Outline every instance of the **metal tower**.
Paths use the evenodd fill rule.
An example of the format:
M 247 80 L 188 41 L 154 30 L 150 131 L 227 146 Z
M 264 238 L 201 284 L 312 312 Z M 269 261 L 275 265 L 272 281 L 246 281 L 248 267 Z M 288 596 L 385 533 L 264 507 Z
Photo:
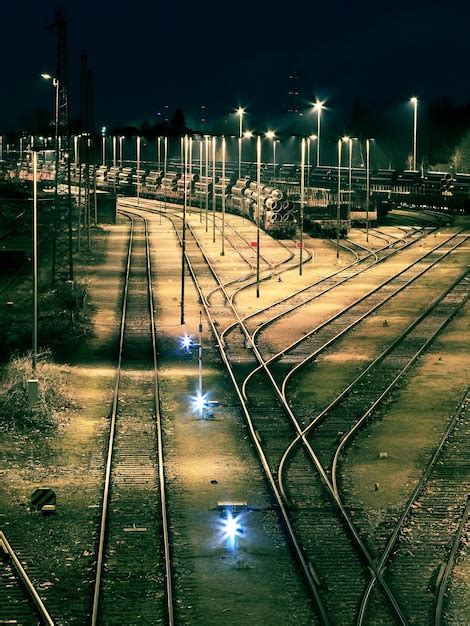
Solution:
M 57 29 L 58 39 L 56 81 L 55 141 L 56 155 L 55 166 L 56 164 L 52 249 L 51 280 L 53 285 L 57 279 L 68 280 L 73 280 L 72 218 L 71 172 L 70 151 L 68 88 L 67 20 L 63 12 L 59 8 L 56 12 L 55 21 L 49 28 Z

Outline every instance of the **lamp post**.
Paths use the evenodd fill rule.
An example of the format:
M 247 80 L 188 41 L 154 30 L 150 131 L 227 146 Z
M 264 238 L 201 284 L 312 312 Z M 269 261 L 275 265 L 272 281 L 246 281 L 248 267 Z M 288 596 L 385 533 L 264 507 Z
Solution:
M 162 170 L 161 169 L 161 136 L 157 137 L 157 151 L 158 171 Z
M 201 185 L 203 177 L 203 138 L 204 137 L 200 136 L 199 141 L 199 180 Z M 199 211 L 200 223 L 202 223 L 202 202 L 201 187 L 199 187 L 200 191 L 199 192 L 199 199 L 198 197 L 199 205 Z
M 304 213 L 305 191 L 305 151 L 306 145 L 305 138 L 302 138 L 301 143 L 301 184 L 299 220 L 300 234 L 300 256 L 299 271 L 299 275 L 302 275 L 303 257 L 303 225 Z
M 103 126 L 102 129 L 102 165 L 104 168 L 106 161 L 106 127 Z
M 238 148 L 238 159 L 239 163 L 238 172 L 238 177 L 241 178 L 242 153 L 242 149 L 243 127 L 243 116 L 245 112 L 245 108 L 239 107 L 236 112 L 239 117 L 239 125 Z
M 314 109 L 317 113 L 317 147 L 316 164 L 317 168 L 320 164 L 320 140 L 321 134 L 320 136 L 321 128 L 321 113 L 324 108 L 324 102 L 316 100 L 314 107 Z
M 119 138 L 120 152 L 120 167 L 122 170 L 123 164 L 123 142 L 124 136 L 120 136 Z
M 188 148 L 189 144 L 187 135 L 185 134 L 183 144 L 183 186 L 184 184 L 183 193 L 183 219 L 182 242 L 181 280 L 181 311 L 180 322 L 182 326 L 185 322 L 185 312 L 184 308 L 185 302 L 185 262 L 186 240 L 186 220 L 187 198 L 187 175 L 188 153 Z
M 336 258 L 339 259 L 339 241 L 340 219 L 340 212 L 341 190 L 341 171 L 342 141 L 341 137 L 338 141 L 338 187 L 337 210 L 337 216 L 336 250 Z
M 349 147 L 348 175 L 348 219 L 350 219 L 351 210 L 352 206 L 352 162 L 353 146 L 353 142 L 358 138 L 348 137 L 344 139 L 348 141 Z
M 212 238 L 214 244 L 216 240 L 215 234 L 216 234 L 215 220 L 216 204 L 216 191 L 215 187 L 216 179 L 216 138 L 214 135 L 212 138 L 212 173 L 213 179 L 212 202 L 213 219 L 212 230 Z
M 77 165 L 78 161 L 78 151 L 79 135 L 75 135 L 77 136 L 74 136 L 74 162 L 75 166 Z
M 116 155 L 117 149 L 116 140 L 116 136 L 113 135 L 112 140 L 112 145 L 113 163 L 113 167 L 116 167 Z
M 164 197 L 164 208 L 166 212 L 167 194 L 167 183 L 166 179 L 167 173 L 168 148 L 168 139 L 165 135 L 164 142 L 164 175 L 165 185 L 164 190 L 165 188 Z M 160 216 L 161 218 L 161 213 Z
M 226 140 L 225 136 L 222 136 L 222 180 L 221 191 L 222 199 L 221 197 L 222 211 L 222 230 L 221 234 L 222 238 L 221 249 L 221 256 L 225 256 L 225 172 L 226 150 Z
M 310 158 L 310 145 L 311 141 L 313 141 L 317 139 L 317 135 L 313 134 L 311 134 L 307 139 L 307 205 L 309 204 L 310 182 L 311 163 Z
M 413 106 L 413 171 L 417 171 L 417 131 L 418 109 L 418 98 L 413 96 L 410 100 Z
M 368 243 L 369 229 L 369 217 L 370 195 L 370 142 L 374 140 L 368 138 L 366 141 L 366 240 Z
M 140 201 L 140 160 L 141 144 L 141 140 L 140 136 L 137 136 L 136 141 L 136 155 L 137 173 L 136 171 L 137 176 L 136 180 L 137 188 L 137 204 L 139 207 Z
M 265 134 L 266 138 L 271 140 L 273 145 L 273 186 L 275 185 L 275 181 L 276 161 L 276 135 L 274 131 L 270 130 L 268 130 Z
M 256 250 L 257 248 L 256 271 L 256 297 L 259 298 L 260 292 L 259 293 L 260 273 L 260 231 L 261 209 L 261 138 L 258 134 L 257 141 L 257 238 L 257 242 Z
M 205 164 L 206 180 L 205 205 L 205 232 L 208 233 L 208 219 L 209 197 L 209 188 L 208 190 L 209 179 L 209 135 L 204 135 L 205 143 L 205 156 L 206 160 Z
M 38 333 L 38 265 L 37 242 L 37 232 L 38 228 L 37 211 L 38 206 L 37 189 L 37 169 L 38 151 L 34 149 L 32 153 L 33 163 L 33 248 L 33 321 L 32 344 L 32 367 L 34 378 L 36 378 L 38 341 L 37 337 Z

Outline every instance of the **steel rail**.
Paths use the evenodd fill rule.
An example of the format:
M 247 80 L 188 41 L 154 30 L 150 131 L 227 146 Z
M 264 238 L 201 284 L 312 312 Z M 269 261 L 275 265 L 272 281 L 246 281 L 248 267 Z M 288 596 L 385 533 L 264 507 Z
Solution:
M 307 339 L 329 324 L 337 319 L 381 289 L 433 253 L 447 242 L 461 234 L 465 228 L 449 237 L 445 242 L 441 242 L 418 259 L 399 272 L 348 305 L 298 339 L 293 342 L 264 362 L 268 365 L 280 359 Z M 279 315 L 259 325 L 253 333 L 252 338 L 254 342 L 261 329 L 274 322 L 282 316 L 288 315 L 305 303 L 300 303 Z M 314 295 L 308 302 L 310 302 L 350 279 L 346 277 L 340 283 L 331 286 L 318 294 Z M 245 395 L 247 386 L 251 378 L 262 368 L 258 365 L 247 377 L 243 387 Z M 289 371 L 288 377 L 290 378 L 303 363 L 302 361 Z M 311 360 L 316 356 L 317 352 L 314 352 L 306 359 Z M 364 268 L 350 278 L 353 278 L 364 271 L 370 268 Z M 369 313 L 365 313 L 359 320 L 360 321 Z M 331 343 L 336 338 L 331 338 Z M 286 383 L 283 383 L 283 388 L 285 388 Z M 410 245 L 413 241 L 405 245 Z M 378 308 L 379 304 L 374 308 Z
M 323 624 L 328 626 L 330 622 L 319 593 L 311 562 L 305 554 L 297 538 L 283 500 L 263 449 L 256 435 L 256 430 L 249 410 L 244 400 L 233 370 L 210 309 L 205 301 L 203 291 L 187 251 L 186 252 L 186 262 L 192 279 L 211 327 L 213 335 L 216 339 L 221 357 L 229 375 L 236 393 L 239 399 L 249 430 L 254 445 L 259 457 L 261 464 L 277 505 L 291 545 L 296 555 L 309 589 L 314 598 Z M 189 229 L 214 279 L 219 280 L 216 272 L 197 240 L 190 226 Z M 163 216 L 172 223 L 181 246 L 181 236 L 174 219 L 180 217 L 176 215 L 172 217 L 164 212 Z
M 291 368 L 281 384 L 284 392 L 289 381 L 299 368 L 303 367 L 307 363 L 311 361 L 345 334 L 351 330 L 358 324 L 376 311 L 395 296 L 415 282 L 449 255 L 466 242 L 469 236 L 465 236 L 463 240 L 455 244 L 448 250 L 443 251 L 443 255 L 426 266 L 414 276 L 401 285 L 394 291 L 340 331 L 331 339 Z M 306 335 L 298 340 L 293 347 L 295 347 L 320 330 L 332 322 L 336 320 L 355 306 L 378 292 L 385 286 L 390 284 L 402 275 L 417 265 L 429 256 L 454 239 L 463 233 L 458 232 L 436 246 L 430 251 L 393 276 L 389 278 L 353 303 L 320 324 Z M 283 352 L 283 356 L 293 348 L 290 347 Z M 273 358 L 266 363 L 272 362 Z
M 380 570 L 384 569 L 398 539 L 399 534 L 410 511 L 413 505 L 423 488 L 444 446 L 453 430 L 461 415 L 469 394 L 469 390 L 467 389 L 460 400 L 459 405 L 432 456 L 428 462 L 420 479 L 411 493 L 391 534 L 380 558 L 379 564 Z M 359 626 L 363 624 L 369 600 L 375 584 L 375 580 L 372 576 L 362 598 L 356 623 Z
M 414 328 L 425 319 L 447 294 L 448 290 L 439 295 L 437 299 L 417 318 L 411 322 L 405 330 L 380 354 L 324 409 L 312 419 L 303 431 L 304 435 L 309 435 L 314 428 L 343 400 L 349 395 L 356 385 L 393 351 Z M 297 436 L 291 443 L 284 453 L 279 466 L 279 480 L 281 492 L 284 498 L 288 501 L 287 493 L 284 484 L 285 466 L 294 449 L 301 442 Z M 335 488 L 335 493 L 339 495 L 338 491 L 335 486 L 336 484 L 335 472 L 332 473 L 332 483 Z M 449 291 L 462 279 L 463 274 L 449 287 Z M 283 388 L 285 392 L 285 385 L 283 380 Z
M 310 459 L 320 475 L 325 486 L 349 530 L 358 548 L 368 565 L 374 572 L 377 576 L 380 583 L 399 619 L 402 624 L 407 624 L 406 620 L 393 594 L 382 576 L 380 572 L 376 571 L 376 567 L 372 557 L 354 525 L 346 509 L 336 497 L 330 481 L 324 469 L 307 439 L 301 435 L 304 447 Z M 302 429 L 297 419 L 282 394 L 269 369 L 266 367 L 264 368 L 274 390 L 290 420 L 298 434 L 301 434 Z M 194 233 L 191 227 L 188 228 L 191 233 L 197 246 L 202 254 L 213 276 L 220 282 L 217 273 L 211 264 L 200 243 Z M 249 342 L 250 336 L 235 307 L 231 304 L 232 311 L 239 322 L 241 328 Z M 256 346 L 252 342 L 253 352 L 260 363 L 264 363 L 262 358 Z M 186 260 L 188 267 L 192 268 L 188 254 L 186 252 Z M 224 360 L 228 360 L 225 347 L 222 345 Z M 246 407 L 246 402 L 243 398 L 243 406 Z M 211 326 L 215 329 L 215 325 L 211 322 Z M 221 349 L 221 345 L 219 341 L 219 349 Z M 225 293 L 225 289 L 221 290 Z
M 439 586 L 435 608 L 434 621 L 434 626 L 440 626 L 442 621 L 444 598 L 448 583 L 448 580 L 454 565 L 456 556 L 460 543 L 470 512 L 470 495 L 467 495 L 467 502 L 460 521 L 458 529 L 455 535 L 451 550 L 448 557 L 442 578 Z
M 347 281 L 355 277 L 370 268 L 387 259 L 393 254 L 400 251 L 419 240 L 425 234 L 423 233 L 418 239 L 414 239 L 408 242 L 398 250 L 393 250 L 391 254 L 375 261 L 372 264 L 360 269 L 359 271 L 351 275 L 347 275 L 337 283 L 295 305 L 286 311 L 272 317 L 261 324 L 254 331 L 253 335 L 254 339 L 262 329 L 274 322 L 315 299 Z M 245 320 L 252 318 L 279 304 L 282 304 L 292 298 L 337 276 L 355 266 L 357 266 L 367 260 L 371 255 L 360 258 L 356 254 L 356 261 L 346 266 L 283 298 L 266 308 L 248 315 L 243 318 Z M 376 251 L 392 250 L 396 242 L 392 243 Z M 234 328 L 237 324 L 233 324 L 224 331 L 224 336 Z M 406 240 L 406 236 L 401 240 L 402 241 Z
M 145 231 L 146 257 L 148 294 L 151 327 L 152 353 L 154 374 L 153 379 L 153 392 L 155 412 L 158 462 L 158 475 L 160 499 L 160 507 L 162 523 L 165 576 L 166 599 L 168 622 L 169 626 L 174 626 L 175 622 L 173 591 L 173 578 L 171 564 L 170 538 L 164 464 L 163 433 L 159 376 L 157 343 L 155 319 L 155 310 L 153 292 L 153 279 L 151 253 L 149 238 L 148 220 L 144 217 Z
M 0 542 L 13 564 L 22 583 L 30 596 L 35 608 L 39 614 L 43 623 L 49 626 L 54 626 L 54 622 L 44 604 L 22 564 L 12 547 L 3 531 L 0 531 Z
M 118 401 L 121 373 L 122 359 L 127 311 L 129 280 L 134 233 L 134 222 L 130 219 L 130 226 L 124 285 L 121 303 L 121 318 L 120 322 L 118 358 L 110 419 L 111 417 L 108 439 L 105 473 L 102 501 L 97 555 L 95 569 L 95 579 L 92 605 L 91 626 L 97 626 L 102 578 L 104 562 L 104 555 L 107 532 L 108 515 L 111 481 L 111 474 L 117 415 Z

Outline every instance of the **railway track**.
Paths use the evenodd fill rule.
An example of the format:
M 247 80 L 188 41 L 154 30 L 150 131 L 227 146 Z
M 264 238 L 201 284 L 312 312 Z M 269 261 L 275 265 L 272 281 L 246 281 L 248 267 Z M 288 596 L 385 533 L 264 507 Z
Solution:
M 465 237 L 464 237 L 461 242 L 456 245 L 459 245 L 464 241 L 465 241 Z M 271 403 L 267 403 L 270 407 L 272 406 Z M 258 438 L 259 436 L 259 430 L 258 432 Z M 445 254 L 446 254 L 449 252 L 447 251 Z M 330 553 L 331 555 L 331 552 Z
M 101 623 L 130 624 L 134 623 L 151 624 L 161 621 L 170 624 L 174 623 L 170 544 L 163 458 L 162 426 L 161 422 L 151 265 L 147 224 L 146 219 L 128 215 L 131 223 L 123 292 L 117 369 L 111 410 L 97 549 L 91 621 L 92 626 Z
M 318 592 L 318 580 L 312 562 L 305 556 L 303 547 L 299 545 L 296 535 L 292 528 L 291 521 L 279 492 L 276 478 L 264 445 L 262 445 L 253 419 L 253 408 L 248 408 L 242 396 L 239 373 L 233 365 L 232 358 L 228 356 L 219 333 L 216 329 L 226 327 L 230 322 L 230 316 L 236 316 L 245 335 L 249 339 L 249 333 L 241 321 L 236 310 L 233 305 L 217 311 L 217 320 L 209 313 L 209 309 L 204 302 L 214 333 L 218 340 L 220 351 L 239 396 L 255 446 L 257 450 L 268 481 L 270 485 L 290 540 L 308 584 L 316 601 L 321 618 L 324 623 L 330 623 Z M 187 249 L 186 256 L 191 273 L 201 297 L 209 290 L 214 281 L 221 282 L 216 272 L 203 252 L 197 239 L 190 229 L 192 236 L 191 243 Z M 370 567 L 374 568 L 374 564 L 363 543 L 346 517 L 346 521 L 358 547 Z M 269 414 L 270 422 L 277 421 L 272 419 L 276 415 L 279 403 L 269 401 Z M 289 414 L 298 431 L 300 426 L 279 392 L 282 401 L 280 410 L 285 409 Z M 390 591 L 385 588 L 391 602 L 397 611 L 402 614 Z M 209 272 L 204 272 L 200 262 L 201 252 L 205 262 L 204 268 Z M 174 225 L 178 229 L 175 218 L 172 218 Z M 193 264 L 197 266 L 197 275 L 193 268 Z M 230 297 L 224 291 L 227 302 Z M 306 441 L 307 448 L 311 454 L 311 449 Z M 289 431 L 288 442 L 292 435 Z M 314 463 L 318 462 L 314 456 Z M 277 385 L 272 381 L 274 388 Z M 346 514 L 343 509 L 342 515 Z
M 29 576 L 29 572 L 34 570 L 34 566 L 25 555 L 19 553 L 9 541 L 4 533 L 0 530 L 0 552 L 3 563 L 0 579 L 0 624 L 18 624 L 24 626 L 36 626 L 41 625 L 54 626 L 54 622 Z

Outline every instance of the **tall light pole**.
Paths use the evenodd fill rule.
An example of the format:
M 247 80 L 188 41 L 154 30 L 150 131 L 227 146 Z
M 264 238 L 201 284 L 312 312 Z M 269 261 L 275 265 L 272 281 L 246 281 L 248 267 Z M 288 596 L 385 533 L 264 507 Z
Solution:
M 122 170 L 123 164 L 123 142 L 124 136 L 120 136 L 119 138 L 120 150 L 120 167 Z
M 185 262 L 186 240 L 186 220 L 187 198 L 187 176 L 188 150 L 189 144 L 187 135 L 185 135 L 183 143 L 183 183 L 184 187 L 183 194 L 183 219 L 182 242 L 181 280 L 181 311 L 180 322 L 182 326 L 185 322 Z
M 238 159 L 239 163 L 238 172 L 238 177 L 241 178 L 242 153 L 242 149 L 243 127 L 243 116 L 245 112 L 245 108 L 239 107 L 236 112 L 239 117 L 239 125 L 238 148 Z
M 413 106 L 413 170 L 417 172 L 417 131 L 418 109 L 418 98 L 413 96 L 410 100 Z
M 216 207 L 216 191 L 215 187 L 216 179 L 216 138 L 214 135 L 212 138 L 212 174 L 213 180 L 212 203 L 213 220 L 212 229 L 212 238 L 214 244 L 216 240 L 215 234 L 216 235 L 215 219 Z
M 102 166 L 104 167 L 106 163 L 106 127 L 103 126 L 102 129 Z
M 117 147 L 116 136 L 113 135 L 112 140 L 112 145 L 113 163 L 113 167 L 116 167 L 117 154 Z
M 34 149 L 32 153 L 33 165 L 33 250 L 33 321 L 32 344 L 32 367 L 34 378 L 36 378 L 38 341 L 38 262 L 37 245 L 38 229 L 37 210 L 38 206 L 37 189 L 37 167 L 38 151 Z
M 368 138 L 366 141 L 366 241 L 368 241 L 369 231 L 369 217 L 370 195 L 370 142 L 374 140 Z
M 208 219 L 209 197 L 209 187 L 208 189 L 209 181 L 209 139 L 210 139 L 209 135 L 204 135 L 205 143 L 205 157 L 206 161 L 205 163 L 206 181 L 205 204 L 205 232 L 208 233 Z
M 137 203 L 139 206 L 140 202 L 140 160 L 141 144 L 141 140 L 140 136 L 137 136 L 136 141 L 136 151 L 137 177 L 136 181 L 137 185 Z
M 157 155 L 158 167 L 158 171 L 162 170 L 161 169 L 161 136 L 157 137 Z
M 311 163 L 310 158 L 310 145 L 311 141 L 318 140 L 317 135 L 313 134 L 311 134 L 307 139 L 307 205 L 309 204 L 310 182 Z
M 164 172 L 165 188 L 164 197 L 164 208 L 166 212 L 167 194 L 167 183 L 166 179 L 167 173 L 168 149 L 168 137 L 165 136 L 164 141 Z
M 336 250 L 336 258 L 339 259 L 339 243 L 340 221 L 340 213 L 341 191 L 341 165 L 342 141 L 341 137 L 338 141 L 338 187 L 337 210 L 337 216 Z
M 225 136 L 222 136 L 222 183 L 221 187 L 222 201 L 222 229 L 221 236 L 222 234 L 221 252 L 221 256 L 225 256 L 225 173 L 226 151 L 226 140 Z
M 199 141 L 199 176 L 200 184 L 202 183 L 203 175 L 203 138 L 204 137 L 200 136 Z M 199 211 L 200 223 L 202 223 L 202 203 L 201 188 L 200 186 L 199 199 Z
M 273 149 L 273 187 L 275 184 L 276 160 L 276 134 L 273 130 L 268 130 L 265 134 L 266 138 L 271 140 L 272 141 Z
M 324 108 L 324 102 L 317 100 L 314 105 L 314 109 L 317 114 L 317 147 L 316 164 L 317 168 L 320 164 L 320 141 L 321 133 L 320 135 L 321 129 L 321 113 Z
M 301 143 L 301 178 L 300 201 L 299 221 L 300 233 L 300 254 L 299 275 L 302 275 L 303 259 L 303 226 L 304 214 L 305 192 L 305 159 L 306 143 L 305 138 L 302 138 Z
M 256 249 L 257 249 L 256 272 L 256 297 L 259 298 L 260 292 L 259 293 L 260 273 L 260 231 L 261 209 L 261 136 L 258 135 L 257 138 L 257 240 L 257 244 Z
M 348 174 L 348 219 L 350 219 L 350 215 L 352 206 L 352 164 L 353 146 L 353 142 L 358 139 L 351 137 L 347 137 L 343 140 L 348 142 L 349 146 Z

